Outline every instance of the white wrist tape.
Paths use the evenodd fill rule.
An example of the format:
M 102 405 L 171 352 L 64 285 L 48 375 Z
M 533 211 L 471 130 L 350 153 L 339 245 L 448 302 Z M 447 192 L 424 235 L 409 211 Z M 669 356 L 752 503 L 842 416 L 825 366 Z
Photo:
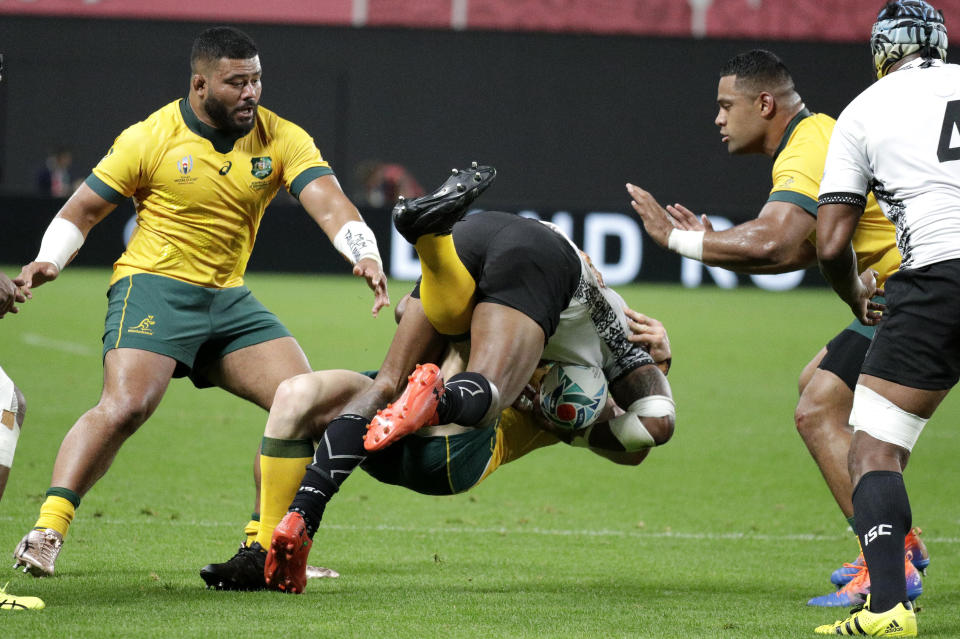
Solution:
M 80 248 L 84 242 L 84 237 L 82 231 L 70 221 L 60 217 L 55 217 L 49 225 L 43 236 L 40 249 L 35 261 L 53 263 L 61 272 L 70 259 Z
M 656 441 L 643 424 L 640 417 L 658 417 L 675 416 L 675 404 L 671 398 L 661 395 L 655 395 L 639 399 L 632 403 L 624 414 L 609 420 L 608 424 L 611 432 L 622 445 L 627 452 L 633 452 L 656 446 Z
M 683 256 L 700 261 L 702 260 L 704 231 L 697 231 L 673 229 L 668 237 L 668 248 Z
M 345 223 L 336 234 L 333 242 L 334 246 L 351 264 L 355 264 L 362 259 L 370 258 L 382 265 L 382 262 L 374 233 L 366 224 L 360 221 L 352 220 Z

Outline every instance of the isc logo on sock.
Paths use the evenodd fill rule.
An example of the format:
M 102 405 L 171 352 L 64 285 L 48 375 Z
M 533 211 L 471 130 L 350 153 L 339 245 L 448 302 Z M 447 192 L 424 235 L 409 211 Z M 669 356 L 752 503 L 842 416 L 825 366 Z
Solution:
M 893 526 L 889 524 L 881 524 L 871 528 L 864 536 L 863 546 L 867 546 L 870 542 L 874 540 L 879 536 L 884 535 L 888 536 L 892 534 L 890 531 Z

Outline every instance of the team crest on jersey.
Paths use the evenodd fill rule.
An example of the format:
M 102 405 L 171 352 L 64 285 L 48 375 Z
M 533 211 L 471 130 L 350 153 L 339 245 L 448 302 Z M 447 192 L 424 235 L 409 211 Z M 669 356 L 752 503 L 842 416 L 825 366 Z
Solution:
M 192 155 L 187 155 L 182 158 L 178 161 L 177 168 L 179 173 L 186 175 L 190 173 L 193 167 L 193 159 Z
M 251 162 L 252 166 L 251 171 L 252 175 L 258 179 L 264 179 L 272 173 L 272 159 L 268 156 L 263 157 L 255 157 L 251 158 Z

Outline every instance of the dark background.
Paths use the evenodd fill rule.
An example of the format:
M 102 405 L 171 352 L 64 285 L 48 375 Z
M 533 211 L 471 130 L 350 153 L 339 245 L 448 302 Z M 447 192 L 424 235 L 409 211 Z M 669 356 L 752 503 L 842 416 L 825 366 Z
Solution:
M 718 214 L 739 222 L 757 214 L 770 188 L 770 159 L 763 156 L 729 158 L 714 123 L 717 69 L 731 55 L 759 46 L 775 50 L 789 66 L 809 108 L 836 116 L 847 102 L 870 83 L 872 67 L 867 44 L 703 40 L 561 34 L 444 31 L 239 24 L 259 45 L 264 72 L 262 104 L 309 130 L 350 196 L 356 192 L 355 167 L 370 159 L 404 163 L 428 190 L 440 183 L 450 168 L 476 159 L 497 166 L 499 178 L 480 203 L 487 208 L 536 210 L 547 218 L 559 210 L 630 212 L 623 183 L 630 180 L 650 190 L 663 202 L 682 202 L 697 212 Z M 74 150 L 73 177 L 85 177 L 122 129 L 187 92 L 191 41 L 208 24 L 144 21 L 6 17 L 0 23 L 0 46 L 5 55 L 4 79 L 0 87 L 0 195 L 0 222 L 34 215 L 44 218 L 42 224 L 5 225 L 0 247 L 27 246 L 34 252 L 43 228 L 60 204 L 46 200 L 27 207 L 18 196 L 35 192 L 35 174 L 50 151 L 61 145 Z M 300 269 L 263 259 L 266 234 L 258 242 L 250 268 Z M 291 232 L 285 240 L 296 245 L 301 237 Z M 296 253 L 282 244 L 277 255 Z M 268 211 L 264 234 L 274 224 Z M 3 262 L 15 261 L 5 250 Z
M 362 161 L 375 158 L 404 163 L 428 190 L 453 166 L 477 159 L 499 167 L 498 184 L 483 197 L 489 207 L 608 209 L 625 205 L 624 181 L 636 181 L 663 199 L 722 214 L 754 214 L 769 190 L 769 160 L 763 157 L 729 159 L 714 124 L 717 68 L 733 54 L 761 45 L 776 51 L 790 67 L 809 108 L 836 116 L 847 102 L 870 83 L 872 67 L 867 44 L 839 44 L 486 32 L 331 28 L 243 24 L 259 46 L 264 71 L 262 104 L 309 130 L 349 194 L 354 191 L 353 168 Z M 205 24 L 139 21 L 4 17 L 0 24 L 0 48 L 5 54 L 5 70 L 0 92 L 3 108 L 0 186 L 7 192 L 33 190 L 35 173 L 47 154 L 60 144 L 74 149 L 74 177 L 86 175 L 122 129 L 188 91 L 190 45 Z

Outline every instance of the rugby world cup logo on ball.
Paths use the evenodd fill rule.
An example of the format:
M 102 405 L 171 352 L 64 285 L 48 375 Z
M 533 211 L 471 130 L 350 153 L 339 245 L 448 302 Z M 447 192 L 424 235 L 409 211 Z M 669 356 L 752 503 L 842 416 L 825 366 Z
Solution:
M 579 430 L 589 427 L 595 420 L 605 405 L 608 394 L 607 382 L 602 370 L 596 367 L 553 363 L 543 378 L 540 389 L 540 405 L 542 413 L 552 423 L 563 430 Z

